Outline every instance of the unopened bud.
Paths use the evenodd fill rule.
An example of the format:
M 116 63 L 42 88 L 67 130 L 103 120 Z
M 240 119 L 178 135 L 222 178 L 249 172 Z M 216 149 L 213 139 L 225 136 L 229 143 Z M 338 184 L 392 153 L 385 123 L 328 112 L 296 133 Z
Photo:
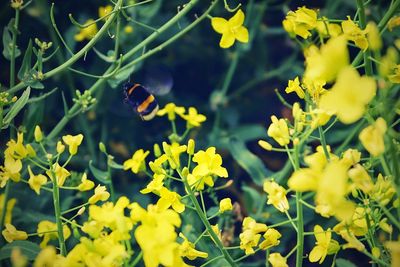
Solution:
M 187 152 L 189 155 L 193 155 L 194 154 L 195 146 L 195 141 L 193 139 L 189 139 L 188 143 Z
M 39 126 L 37 124 L 34 131 L 34 137 L 36 142 L 41 142 L 43 138 L 43 135 L 41 130 Z

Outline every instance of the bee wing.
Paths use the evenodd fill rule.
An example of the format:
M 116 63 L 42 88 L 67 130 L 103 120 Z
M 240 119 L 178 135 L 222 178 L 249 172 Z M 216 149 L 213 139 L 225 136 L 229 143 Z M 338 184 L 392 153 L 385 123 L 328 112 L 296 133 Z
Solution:
M 155 95 L 163 95 L 168 94 L 171 90 L 173 86 L 173 78 L 170 70 L 165 66 L 160 65 L 158 66 L 153 66 L 148 68 L 145 72 L 145 78 L 143 84 L 149 92 Z

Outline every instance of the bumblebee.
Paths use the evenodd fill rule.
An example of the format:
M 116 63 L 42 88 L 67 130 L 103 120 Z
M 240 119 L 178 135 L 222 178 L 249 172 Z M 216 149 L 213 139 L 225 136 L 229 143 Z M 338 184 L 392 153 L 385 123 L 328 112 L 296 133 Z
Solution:
M 135 112 L 137 112 L 142 119 L 146 121 L 153 119 L 157 112 L 159 108 L 158 102 L 156 100 L 153 94 L 149 93 L 147 89 L 140 84 L 128 82 L 123 85 L 125 95 L 125 99 L 128 104 L 131 105 Z

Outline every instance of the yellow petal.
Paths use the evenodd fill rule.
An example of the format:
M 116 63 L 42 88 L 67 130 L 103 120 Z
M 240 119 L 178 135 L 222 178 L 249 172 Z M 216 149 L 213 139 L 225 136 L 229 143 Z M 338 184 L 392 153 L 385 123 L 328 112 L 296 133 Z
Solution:
M 242 25 L 244 21 L 245 17 L 244 13 L 239 9 L 235 15 L 230 19 L 229 18 L 229 22 L 228 22 L 230 27 L 238 27 Z
M 214 17 L 213 19 L 212 17 L 211 23 L 214 30 L 218 33 L 222 34 L 228 30 L 228 21 L 223 18 L 218 17 Z
M 309 261 L 312 262 L 316 262 L 324 256 L 324 248 L 320 247 L 321 246 L 317 246 L 313 248 L 309 255 Z
M 241 28 L 240 26 L 240 28 L 236 30 L 235 34 L 235 38 L 239 41 L 243 43 L 247 43 L 249 40 L 249 34 L 247 28 L 246 28 L 242 26 Z

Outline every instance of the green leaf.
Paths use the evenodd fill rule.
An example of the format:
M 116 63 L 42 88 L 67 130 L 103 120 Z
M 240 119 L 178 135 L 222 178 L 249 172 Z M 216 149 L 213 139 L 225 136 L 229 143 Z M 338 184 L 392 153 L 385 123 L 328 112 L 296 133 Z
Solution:
M 261 210 L 265 203 L 266 202 L 261 200 L 265 199 L 265 196 L 261 195 L 258 191 L 251 187 L 244 185 L 243 184 L 242 189 L 244 193 L 244 204 L 247 211 L 251 214 L 256 214 Z
M 21 80 L 27 80 L 31 79 L 32 76 L 30 75 L 31 73 L 32 66 L 31 62 L 32 54 L 32 40 L 29 40 L 28 46 L 25 52 L 21 65 L 20 69 L 18 72 L 17 77 Z
M 229 142 L 229 149 L 233 157 L 238 164 L 249 174 L 252 179 L 256 184 L 261 185 L 266 178 L 273 173 L 265 167 L 263 162 L 258 157 L 248 150 L 244 142 L 236 137 L 232 137 Z
M 103 171 L 99 169 L 94 166 L 92 161 L 90 161 L 89 164 L 89 168 L 91 171 L 96 180 L 104 184 L 110 184 L 111 182 L 111 180 L 109 178 L 108 172 L 104 171 Z
M 58 90 L 58 87 L 53 88 L 52 90 L 37 97 L 33 97 L 28 100 L 28 103 L 32 103 L 40 101 L 46 98 Z
M 357 267 L 356 265 L 351 262 L 347 260 L 342 258 L 337 258 L 335 262 L 337 267 Z
M 8 26 L 4 27 L 3 32 L 2 40 L 3 42 L 3 56 L 8 60 L 12 59 L 11 58 L 12 50 L 12 34 L 14 31 L 16 35 L 16 32 L 13 25 L 15 20 L 16 19 L 12 18 L 9 23 Z M 16 46 L 15 49 L 15 53 L 14 57 L 17 58 L 21 53 L 21 52 Z
M 21 110 L 26 104 L 29 98 L 31 88 L 28 86 L 26 90 L 24 91 L 20 97 L 11 108 L 7 114 L 5 116 L 3 120 L 3 129 L 8 127 L 9 123 L 11 122 L 14 117 L 16 117 Z
M 112 88 L 116 88 L 120 83 L 128 80 L 130 76 L 134 71 L 138 69 L 138 65 L 142 64 L 140 63 L 138 63 L 138 64 L 128 68 L 122 68 L 119 70 L 118 70 L 116 74 L 107 80 L 107 81 Z
M 41 250 L 39 246 L 35 243 L 28 241 L 20 241 L 18 240 L 13 242 L 6 245 L 0 249 L 0 260 L 2 260 L 10 258 L 12 250 L 15 248 L 19 248 L 20 249 L 22 254 L 26 256 L 29 260 L 34 260 L 40 251 Z

